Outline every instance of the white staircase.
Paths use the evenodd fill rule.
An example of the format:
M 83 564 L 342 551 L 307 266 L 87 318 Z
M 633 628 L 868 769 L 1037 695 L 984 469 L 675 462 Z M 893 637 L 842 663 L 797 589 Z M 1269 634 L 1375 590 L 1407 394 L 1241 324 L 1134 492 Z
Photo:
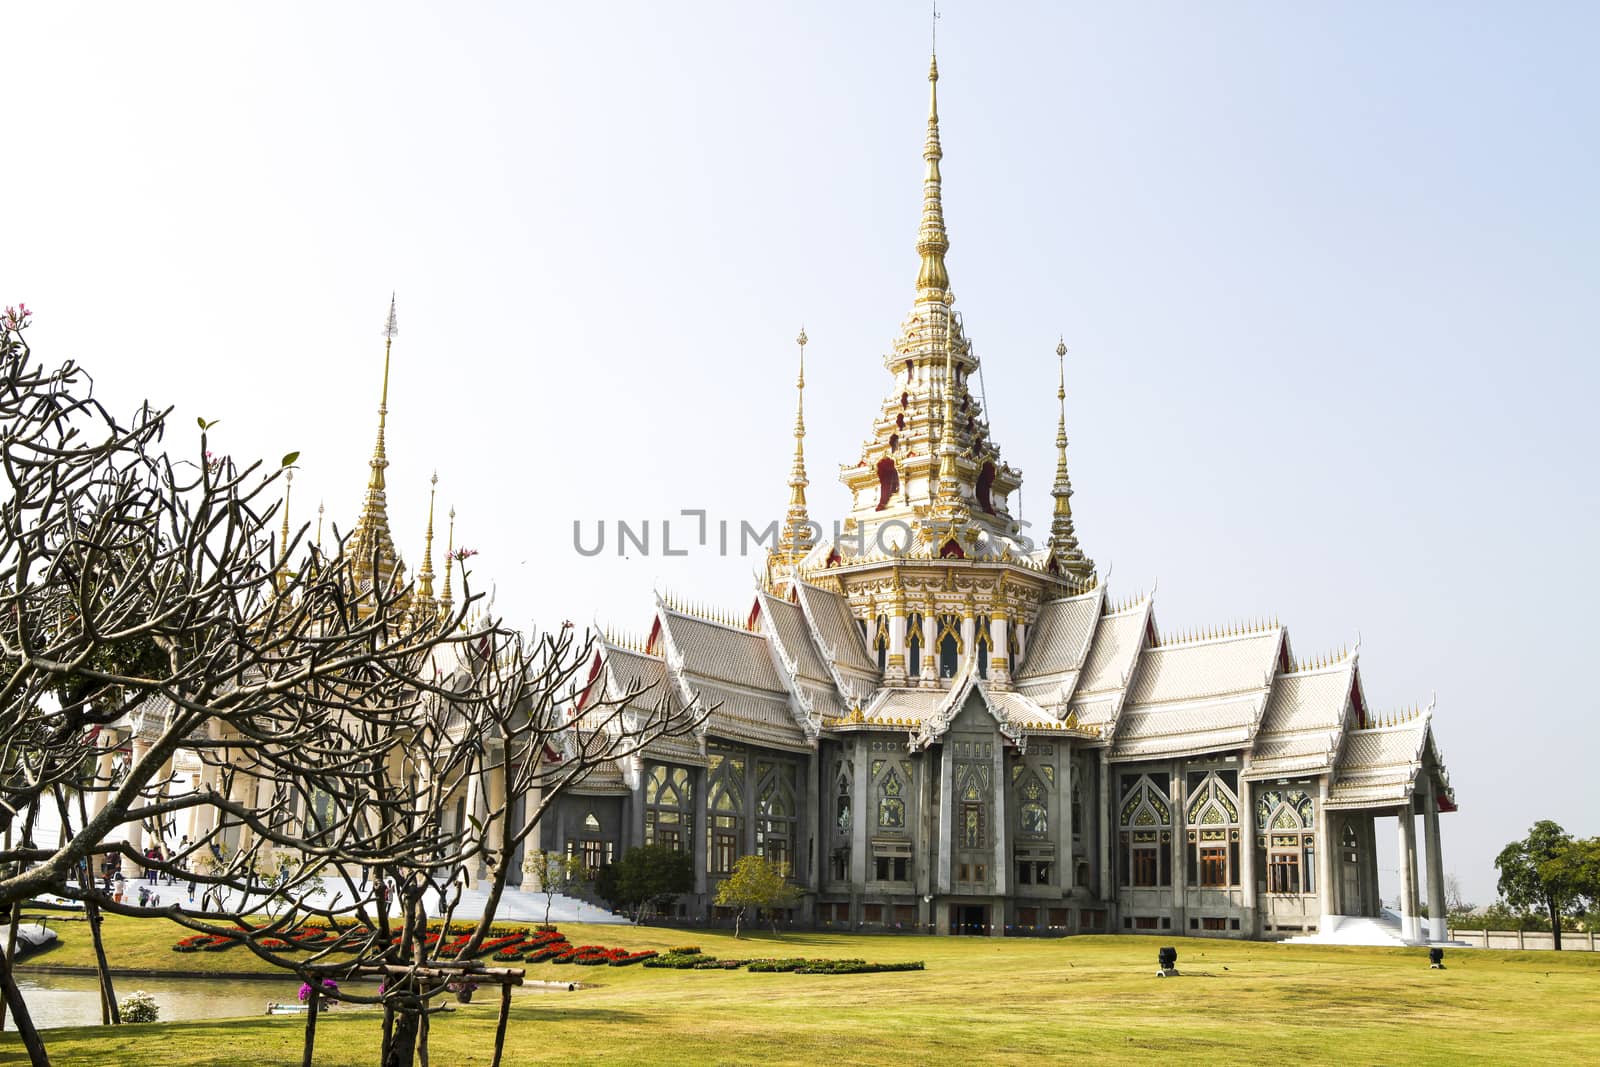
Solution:
M 624 924 L 630 922 L 625 918 L 601 907 L 561 894 L 555 894 L 549 912 L 549 920 L 552 924 L 569 923 Z M 545 895 L 507 887 L 496 910 L 496 920 L 510 922 L 544 922 L 546 901 Z M 486 891 L 477 886 L 464 891 L 454 915 L 459 919 L 474 919 L 482 916 L 488 895 Z
M 1400 915 L 1386 910 L 1381 917 L 1349 916 L 1328 916 L 1327 928 L 1313 934 L 1285 939 L 1287 943 L 1330 945 L 1349 945 L 1383 947 L 1407 947 L 1426 942 L 1409 941 L 1404 937 Z

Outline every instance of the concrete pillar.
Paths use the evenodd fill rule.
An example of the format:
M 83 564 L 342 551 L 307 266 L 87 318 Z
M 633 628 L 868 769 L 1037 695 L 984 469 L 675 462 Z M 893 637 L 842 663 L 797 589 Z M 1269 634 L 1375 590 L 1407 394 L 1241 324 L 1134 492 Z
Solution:
M 938 687 L 938 678 L 937 637 L 938 631 L 937 614 L 935 604 L 929 603 L 924 606 L 922 618 L 922 669 L 919 684 L 924 687 Z
M 481 818 L 480 808 L 485 806 L 483 794 L 483 783 L 479 774 L 472 774 L 467 776 L 464 811 L 468 819 Z M 469 887 L 478 883 L 486 874 L 484 857 L 480 855 L 468 863 L 467 880 Z
M 694 892 L 704 895 L 707 891 L 708 833 L 707 805 L 708 799 L 708 771 L 704 768 L 694 768 L 691 772 L 691 787 L 692 823 L 690 851 L 694 874 Z M 754 768 L 746 762 L 746 796 L 753 791 L 752 781 Z M 746 832 L 753 832 L 749 818 L 745 818 Z
M 1444 874 L 1442 864 L 1442 849 L 1439 833 L 1439 815 L 1435 785 L 1431 781 L 1425 795 L 1424 824 L 1428 886 L 1429 940 L 1442 941 L 1447 940 L 1447 912 L 1445 900 Z
M 146 835 L 143 823 L 130 822 L 125 825 L 125 838 L 135 851 L 142 853 L 146 846 Z M 147 742 L 134 738 L 131 744 L 131 760 L 130 767 L 141 763 L 147 756 L 149 749 Z M 136 807 L 140 806 L 140 801 L 136 800 L 129 806 Z
M 973 608 L 970 603 L 964 607 L 960 626 L 961 646 L 957 667 L 957 674 L 966 666 L 966 657 L 976 657 L 975 637 L 976 633 L 976 622 Z
M 1333 873 L 1335 869 L 1333 861 L 1337 844 L 1333 835 L 1333 822 L 1327 808 L 1331 787 L 1331 775 L 1324 775 L 1319 781 L 1319 791 L 1315 810 L 1316 862 L 1317 890 L 1319 909 L 1319 933 L 1329 933 L 1337 924 L 1333 902 L 1334 898 Z
M 1256 833 L 1257 829 L 1253 791 L 1253 783 L 1241 777 L 1239 783 L 1240 825 L 1240 857 L 1241 905 L 1246 913 L 1241 924 L 1245 937 L 1254 938 L 1260 929 L 1257 913 Z
M 884 682 L 885 685 L 902 686 L 907 681 L 905 607 L 903 602 L 897 602 L 891 606 L 889 618 L 889 644 Z
M 1012 624 L 1017 640 L 1016 663 L 1011 665 L 1013 670 L 1025 660 L 1027 652 L 1027 638 L 1029 627 L 1025 622 L 1018 620 Z
M 1071 892 L 1075 884 L 1074 821 L 1071 801 L 1073 785 L 1073 751 L 1066 741 L 1057 749 L 1061 754 L 1059 761 L 1059 784 L 1057 792 L 1058 814 L 1058 824 L 1060 828 L 1057 873 L 1063 897 Z
M 496 765 L 487 770 L 487 782 L 484 789 L 487 808 L 494 808 L 504 804 L 505 811 L 487 827 L 485 844 L 487 853 L 494 856 L 502 863 L 512 862 L 512 857 L 500 855 L 505 844 L 505 832 L 510 821 L 516 814 L 514 801 L 507 801 L 505 797 L 506 781 L 506 769 L 501 759 L 495 758 Z M 481 767 L 478 772 L 469 776 L 469 782 L 482 777 L 483 773 Z M 460 829 L 469 836 L 473 833 L 470 823 Z
M 1172 848 L 1172 904 L 1174 928 L 1179 931 L 1187 931 L 1186 912 L 1189 852 L 1187 814 L 1187 792 L 1186 777 L 1181 763 L 1175 761 L 1171 766 L 1169 793 L 1173 813 L 1172 826 L 1173 839 Z
M 1410 801 L 1399 812 L 1399 840 L 1400 908 L 1402 919 L 1402 936 L 1409 941 L 1419 940 L 1420 929 L 1417 916 L 1416 861 L 1414 814 Z
M 868 875 L 868 821 L 873 813 L 869 795 L 870 785 L 870 746 L 865 735 L 858 734 L 853 738 L 854 758 L 854 773 L 852 787 L 852 806 L 850 872 L 853 893 L 858 893 L 865 885 Z M 859 921 L 859 916 L 854 916 L 855 921 Z
M 819 853 L 825 839 L 824 830 L 826 823 L 819 817 L 824 810 L 820 787 L 821 753 L 815 749 L 807 755 L 804 799 L 800 807 L 803 815 L 799 833 L 804 837 L 795 843 L 796 854 L 804 865 L 803 871 L 797 871 L 809 893 L 816 894 L 820 888 L 819 870 L 821 866 Z
M 1002 898 L 1007 894 L 1010 881 L 1009 820 L 1008 804 L 1010 789 L 1004 762 L 1004 744 L 996 743 L 993 747 L 992 769 L 994 786 L 992 799 L 994 814 L 992 824 L 994 828 L 993 841 L 993 891 Z M 1004 904 L 997 902 L 997 912 L 990 928 L 997 936 L 1004 931 Z
M 1112 805 L 1112 795 L 1110 786 L 1109 749 L 1103 747 L 1100 751 L 1097 775 L 1098 804 L 1097 808 L 1100 896 L 1109 906 L 1116 900 L 1114 876 L 1112 844 L 1113 836 L 1117 832 L 1116 813 Z M 1108 920 L 1115 917 L 1108 914 Z
M 96 760 L 95 781 L 96 788 L 88 795 L 88 815 L 91 820 L 103 811 L 108 801 L 112 778 L 115 770 L 115 757 L 118 743 L 113 733 L 108 730 L 102 733 L 103 748 Z
M 938 894 L 945 895 L 950 893 L 952 874 L 952 857 L 957 830 L 954 824 L 953 779 L 953 748 L 948 742 L 940 746 L 939 840 L 941 845 L 938 860 L 936 884 Z

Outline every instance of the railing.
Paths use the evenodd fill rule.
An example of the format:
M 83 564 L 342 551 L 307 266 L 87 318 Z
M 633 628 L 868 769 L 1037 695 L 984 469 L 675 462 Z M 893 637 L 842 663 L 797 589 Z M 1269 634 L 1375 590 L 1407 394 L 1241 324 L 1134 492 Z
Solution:
M 1449 939 L 1464 942 L 1474 947 L 1513 950 L 1550 950 L 1554 948 L 1554 935 L 1547 931 L 1497 931 L 1449 928 Z M 1582 932 L 1562 931 L 1562 950 L 1597 951 L 1597 937 L 1595 931 Z

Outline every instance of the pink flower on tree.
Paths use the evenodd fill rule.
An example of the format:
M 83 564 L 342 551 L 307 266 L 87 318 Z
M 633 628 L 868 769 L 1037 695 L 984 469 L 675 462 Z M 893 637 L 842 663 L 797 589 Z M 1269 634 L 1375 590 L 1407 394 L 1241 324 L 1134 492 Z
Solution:
M 0 323 L 9 331 L 19 333 L 26 329 L 29 324 L 28 320 L 32 313 L 23 302 L 15 307 L 7 306 L 4 310 L 3 317 L 0 317 Z

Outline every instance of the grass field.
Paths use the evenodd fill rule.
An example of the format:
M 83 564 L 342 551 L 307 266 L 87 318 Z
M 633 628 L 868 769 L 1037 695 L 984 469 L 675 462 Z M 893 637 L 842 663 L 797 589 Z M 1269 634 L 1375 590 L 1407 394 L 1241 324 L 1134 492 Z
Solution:
M 540 965 L 528 977 L 582 981 L 591 989 L 514 998 L 506 1063 L 838 1064 L 1011 1063 L 1090 1057 L 1096 1062 L 1271 1062 L 1419 1064 L 1600 1062 L 1600 955 L 1587 953 L 1451 951 L 1444 971 L 1429 971 L 1425 951 L 1303 947 L 1213 940 L 1110 936 L 1044 940 L 802 934 L 734 938 L 724 933 L 570 926 L 571 940 L 644 949 L 692 942 L 722 957 L 787 956 L 861 957 L 876 961 L 926 960 L 926 972 L 835 976 Z M 260 1017 L 223 1021 L 47 1031 L 46 1040 L 56 1063 L 298 1064 L 303 1020 Z M 109 919 L 105 938 L 115 967 L 161 967 L 186 973 L 256 969 L 243 950 L 178 955 L 169 950 L 176 933 L 144 922 Z M 496 1004 L 484 999 L 433 1023 L 433 1062 L 444 1066 L 488 1063 Z M 380 1034 L 376 1014 L 334 1014 L 318 1023 L 317 1064 L 364 1065 L 375 1062 Z M 38 963 L 87 964 L 87 937 L 62 923 L 63 944 Z M 1181 978 L 1154 979 L 1156 949 L 1169 942 L 1178 948 Z M 0 1037 L 0 1063 L 22 1057 L 16 1037 Z M 122 979 L 118 993 L 133 989 L 137 979 Z

